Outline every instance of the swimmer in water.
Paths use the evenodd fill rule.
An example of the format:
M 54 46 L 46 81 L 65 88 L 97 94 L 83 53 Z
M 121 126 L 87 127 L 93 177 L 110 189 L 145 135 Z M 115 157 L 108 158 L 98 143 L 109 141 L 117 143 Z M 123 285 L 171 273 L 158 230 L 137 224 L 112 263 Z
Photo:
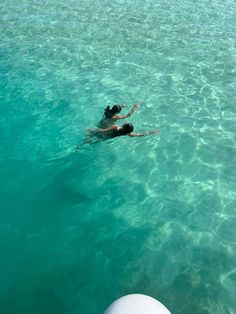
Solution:
M 98 128 L 103 129 L 110 128 L 108 127 L 114 126 L 117 120 L 122 119 L 124 119 L 131 116 L 134 111 L 138 108 L 139 104 L 140 103 L 136 103 L 129 112 L 125 115 L 118 115 L 118 112 L 119 114 L 124 106 L 125 108 L 125 105 L 119 106 L 121 105 L 114 105 L 110 110 L 110 106 L 107 106 L 105 110 L 104 109 L 104 114 L 102 119 L 98 124 Z
M 104 129 L 99 128 L 93 129 L 88 129 L 88 131 L 89 135 L 85 138 L 83 144 L 82 142 L 81 146 L 85 144 L 93 143 L 121 136 L 127 135 L 131 137 L 140 137 L 149 135 L 154 134 L 159 134 L 160 132 L 159 130 L 149 131 L 147 131 L 143 133 L 132 133 L 134 129 L 133 125 L 130 123 L 125 123 L 120 127 L 117 125 Z M 79 148 L 80 147 L 76 148 L 79 149 Z

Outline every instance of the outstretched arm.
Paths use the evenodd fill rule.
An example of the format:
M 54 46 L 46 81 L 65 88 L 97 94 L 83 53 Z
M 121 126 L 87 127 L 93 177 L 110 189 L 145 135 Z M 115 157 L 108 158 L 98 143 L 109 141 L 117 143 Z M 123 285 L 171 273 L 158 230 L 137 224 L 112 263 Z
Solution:
M 140 137 L 149 135 L 154 134 L 160 134 L 160 131 L 159 130 L 155 130 L 153 131 L 149 131 L 142 133 L 129 133 L 128 136 L 133 137 Z
M 124 119 L 131 116 L 134 111 L 139 107 L 140 103 L 136 103 L 129 112 L 125 115 L 120 116 L 118 115 L 113 116 L 114 119 Z

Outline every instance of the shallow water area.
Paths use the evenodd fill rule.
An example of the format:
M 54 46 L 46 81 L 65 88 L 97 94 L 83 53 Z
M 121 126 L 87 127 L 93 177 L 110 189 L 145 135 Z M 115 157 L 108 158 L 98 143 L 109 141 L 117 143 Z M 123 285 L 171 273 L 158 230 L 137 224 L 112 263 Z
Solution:
M 236 5 L 235 1 L 166 1 L 89 1 L 12 1 L 2 0 L 0 7 L 0 128 L 0 198 L 0 314 L 78 314 L 101 314 L 109 304 L 121 296 L 131 293 L 143 293 L 156 298 L 176 314 L 236 314 L 236 252 L 235 248 L 236 198 L 235 186 L 236 176 L 236 109 L 235 105 L 236 65 Z M 142 104 L 129 120 L 138 132 L 160 128 L 161 135 L 138 138 L 121 137 L 91 145 L 84 145 L 77 153 L 74 148 L 82 142 L 87 128 L 95 127 L 102 115 L 104 107 L 115 103 L 127 104 L 126 113 L 137 100 Z

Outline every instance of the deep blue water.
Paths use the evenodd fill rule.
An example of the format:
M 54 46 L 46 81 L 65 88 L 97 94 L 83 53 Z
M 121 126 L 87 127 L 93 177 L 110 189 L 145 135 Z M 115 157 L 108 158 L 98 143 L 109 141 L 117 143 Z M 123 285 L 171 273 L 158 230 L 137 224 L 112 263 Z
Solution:
M 236 4 L 234 0 L 193 1 L 189 0 L 177 1 L 102 0 L 36 1 L 2 0 L 0 6 L 0 214 L 0 314 L 100 314 L 115 299 L 128 293 L 142 293 L 154 296 L 176 314 L 236 314 L 236 194 L 235 190 L 236 174 Z M 96 126 L 108 104 L 127 104 L 126 113 L 137 100 L 141 102 L 140 107 L 129 120 L 138 132 L 160 128 L 161 135 L 138 138 L 123 137 L 87 146 L 75 153 L 74 148 L 82 142 L 88 128 Z

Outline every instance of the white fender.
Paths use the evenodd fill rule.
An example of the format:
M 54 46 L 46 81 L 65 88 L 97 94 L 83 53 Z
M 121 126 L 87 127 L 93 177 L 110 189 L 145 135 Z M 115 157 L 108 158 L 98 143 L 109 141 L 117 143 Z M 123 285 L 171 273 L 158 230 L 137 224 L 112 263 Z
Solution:
M 105 314 L 171 314 L 169 310 L 161 303 L 152 297 L 140 294 L 131 294 L 120 298 L 111 304 L 104 313 Z

